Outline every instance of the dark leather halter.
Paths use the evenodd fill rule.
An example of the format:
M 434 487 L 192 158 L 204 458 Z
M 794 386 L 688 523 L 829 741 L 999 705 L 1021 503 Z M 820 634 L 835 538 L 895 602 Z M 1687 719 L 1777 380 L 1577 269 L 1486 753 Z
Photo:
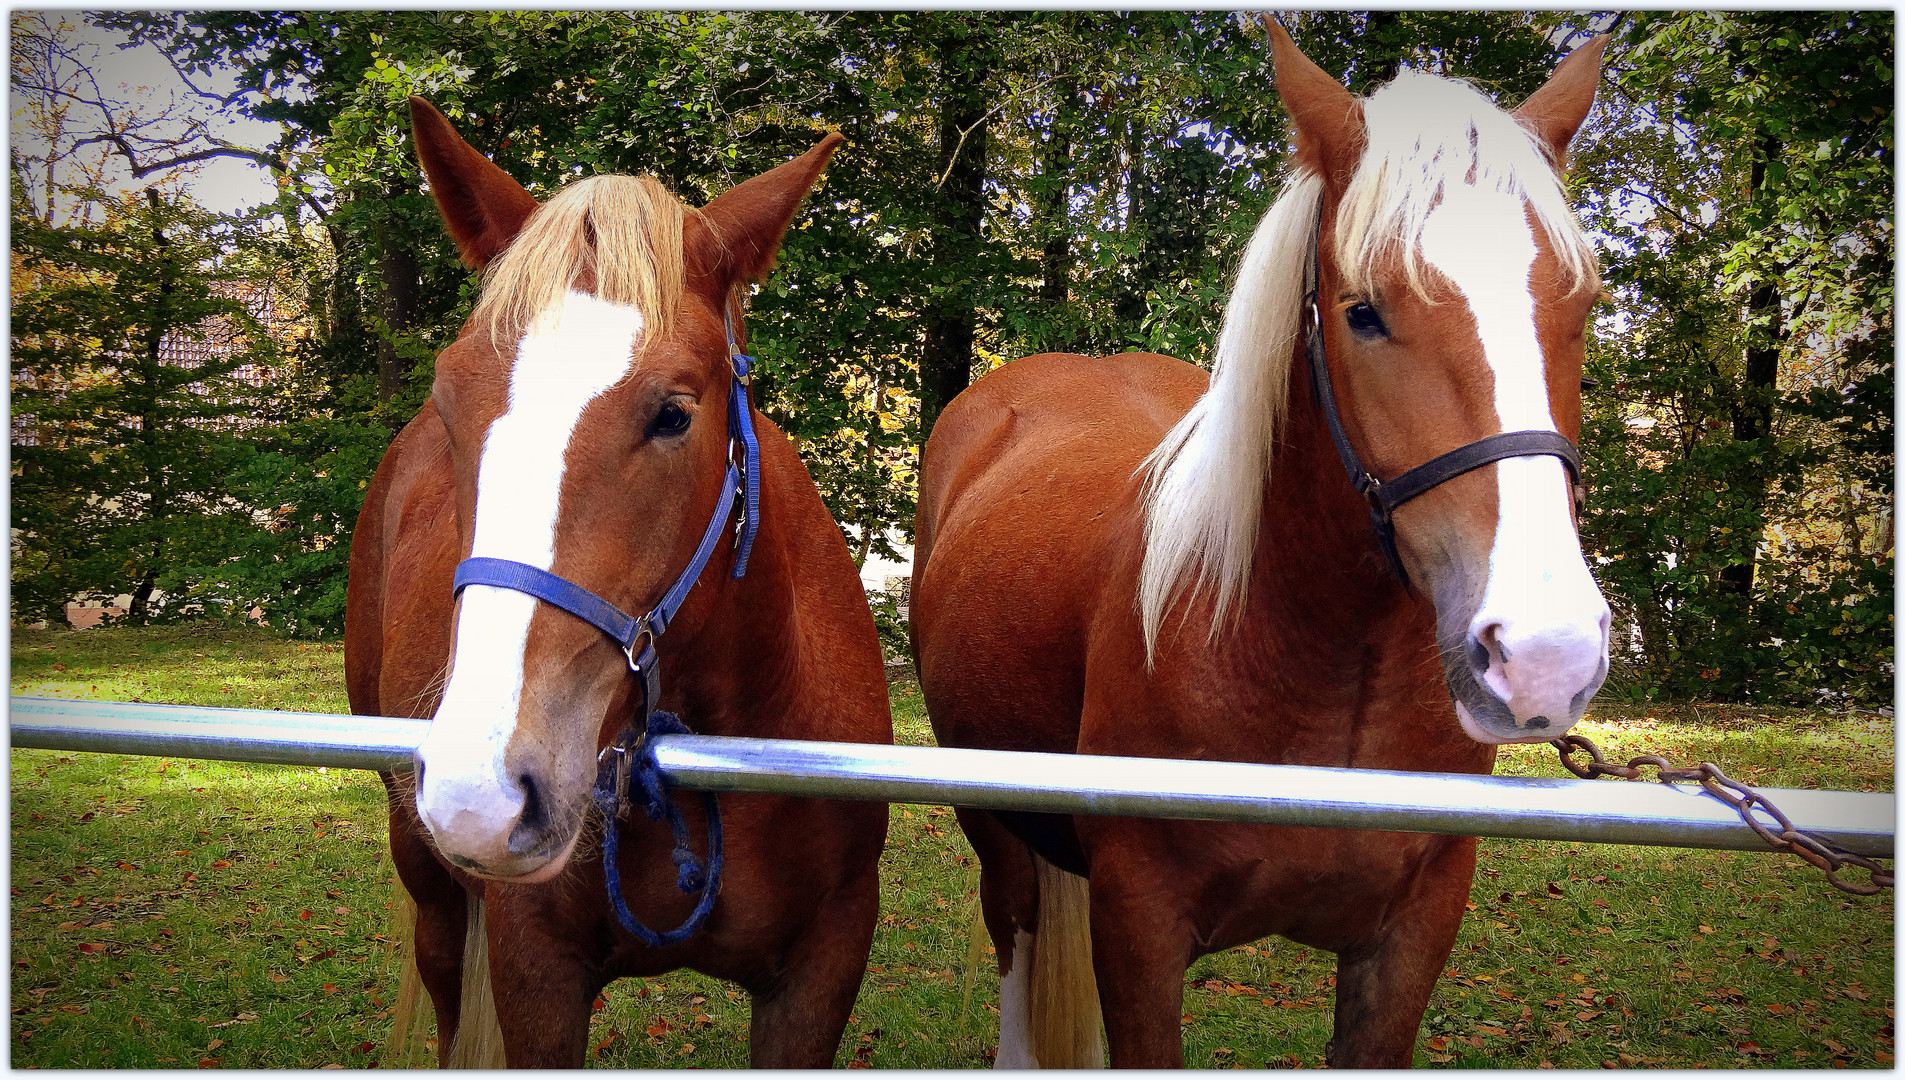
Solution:
M 1329 375 L 1322 323 L 1318 306 L 1320 233 L 1322 220 L 1320 209 L 1309 243 L 1305 274 L 1306 349 L 1314 386 L 1335 448 L 1351 483 L 1368 504 L 1377 542 L 1390 568 L 1406 589 L 1411 583 L 1395 545 L 1393 513 L 1400 506 L 1447 481 L 1488 464 L 1508 458 L 1545 455 L 1560 458 L 1568 469 L 1578 505 L 1580 494 L 1581 457 L 1578 448 L 1564 436 L 1553 430 L 1530 430 L 1496 433 L 1441 455 L 1383 482 L 1364 468 L 1343 427 Z

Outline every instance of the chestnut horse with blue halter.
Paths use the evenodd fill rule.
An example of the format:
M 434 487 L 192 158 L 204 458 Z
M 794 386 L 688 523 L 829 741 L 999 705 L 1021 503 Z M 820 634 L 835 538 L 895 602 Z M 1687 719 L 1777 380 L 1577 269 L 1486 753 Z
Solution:
M 1577 721 L 1606 674 L 1608 609 L 1585 564 L 1573 523 L 1584 328 L 1599 291 L 1594 259 L 1558 183 L 1566 147 L 1593 103 L 1603 41 L 1579 49 L 1512 115 L 1463 83 L 1408 71 L 1366 99 L 1354 97 L 1270 24 L 1277 88 L 1292 118 L 1297 146 L 1279 197 L 1248 244 L 1209 374 L 1162 355 L 1038 355 L 1007 364 L 978 381 L 944 410 L 923 454 L 911 620 L 920 679 L 939 742 L 959 747 L 1487 774 L 1502 743 L 1551 740 Z M 1458 931 L 1475 864 L 1473 838 L 1176 821 L 960 811 L 960 820 L 982 861 L 982 907 L 1002 973 L 1000 1066 L 1102 1064 L 1096 1008 L 1113 1066 L 1180 1066 L 1183 975 L 1195 958 L 1274 934 L 1339 955 L 1332 1065 L 1407 1067 L 1422 1015 Z
M 416 148 L 437 204 L 466 261 L 485 272 L 478 304 L 456 341 L 438 355 L 431 397 L 393 443 L 369 488 L 353 542 L 346 638 L 350 705 L 358 713 L 432 718 L 411 776 L 388 776 L 393 861 L 417 908 L 414 965 L 436 1008 L 442 1065 L 495 1065 L 540 1066 L 582 1067 L 594 995 L 615 978 L 689 968 L 736 982 L 751 994 L 750 1062 L 760 1067 L 831 1065 L 863 974 L 878 911 L 877 864 L 887 823 L 885 805 L 781 797 L 672 795 L 660 790 L 643 737 L 656 731 L 891 743 L 890 712 L 876 633 L 847 546 L 790 442 L 752 407 L 738 335 L 741 291 L 768 271 L 792 216 L 841 139 L 831 134 L 811 151 L 691 211 L 652 179 L 607 175 L 571 183 L 543 204 L 461 139 L 435 108 L 411 99 Z

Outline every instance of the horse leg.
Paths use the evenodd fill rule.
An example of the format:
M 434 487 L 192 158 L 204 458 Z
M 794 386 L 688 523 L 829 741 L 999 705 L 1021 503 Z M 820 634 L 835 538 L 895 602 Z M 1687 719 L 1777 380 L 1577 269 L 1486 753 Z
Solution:
M 607 983 L 599 966 L 580 951 L 595 936 L 558 920 L 546 907 L 546 890 L 561 890 L 562 885 L 504 886 L 489 889 L 485 915 L 488 966 L 497 1026 L 508 1068 L 580 1068 L 584 1067 L 594 998 Z
M 439 1066 L 446 1068 L 459 1025 L 467 913 L 467 893 L 433 856 L 415 814 L 409 773 L 401 776 L 383 774 L 391 809 L 389 836 L 393 862 L 401 882 L 415 904 L 416 912 L 411 941 L 411 959 L 434 1008 L 437 1021 Z
M 1038 906 L 1038 886 L 1033 854 L 989 813 L 957 808 L 958 821 L 980 860 L 980 896 L 982 917 L 994 945 L 1000 978 L 1000 1036 L 993 1067 L 1001 1069 L 1026 1069 L 1039 1067 L 1033 1049 L 1030 987 Z
M 1371 939 L 1339 954 L 1334 1030 L 1327 1054 L 1328 1065 L 1338 1068 L 1409 1068 L 1421 1021 L 1436 980 L 1444 968 L 1458 932 L 1474 873 L 1476 840 L 1469 838 L 1449 840 L 1444 850 L 1427 859 Z
M 1102 1005 L 1110 1062 L 1112 1068 L 1182 1068 L 1183 1060 L 1180 1019 L 1183 1005 L 1183 976 L 1196 954 L 1192 921 L 1168 892 L 1169 867 L 1152 867 L 1150 860 L 1121 858 L 1101 845 L 1093 848 L 1090 906 L 1092 954 Z
M 752 998 L 749 1038 L 749 1065 L 756 1069 L 829 1068 L 833 1063 L 864 976 L 879 907 L 878 866 L 871 866 L 856 880 L 842 884 L 777 965 L 780 975 L 767 985 L 748 987 Z

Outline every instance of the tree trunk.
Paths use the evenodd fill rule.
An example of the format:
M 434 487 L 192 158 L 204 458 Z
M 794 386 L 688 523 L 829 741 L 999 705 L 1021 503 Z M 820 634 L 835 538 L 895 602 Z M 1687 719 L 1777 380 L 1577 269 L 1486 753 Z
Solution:
M 931 273 L 939 293 L 926 315 L 920 373 L 920 443 L 922 450 L 940 411 L 970 383 L 978 316 L 968 280 L 979 245 L 984 214 L 983 187 L 986 174 L 987 112 L 980 42 L 947 33 L 939 40 L 939 67 L 942 98 L 938 174 L 946 177 L 937 195 L 935 211 L 938 227 Z
M 157 465 L 163 374 L 161 370 L 164 329 L 173 316 L 165 309 L 175 288 L 167 255 L 170 244 L 159 220 L 162 203 L 155 189 L 148 188 L 145 193 L 153 218 L 152 242 L 162 268 L 158 288 L 160 311 L 152 313 L 143 344 L 139 375 L 143 391 L 139 416 L 143 479 L 147 501 L 145 518 L 152 531 L 150 562 L 132 591 L 127 618 L 135 624 L 143 623 L 150 615 L 150 600 L 156 586 L 157 573 L 164 560 L 163 524 L 169 513 L 169 500 L 164 469 Z
M 1148 132 L 1138 110 L 1138 88 L 1133 85 L 1130 89 L 1127 115 L 1123 132 L 1125 168 L 1124 187 L 1125 213 L 1123 235 L 1128 276 L 1113 303 L 1113 315 L 1117 322 L 1117 344 L 1123 346 L 1140 331 L 1149 306 L 1144 294 L 1148 285 L 1145 246 L 1148 239 L 1142 220 L 1144 176 L 1143 155 Z
M 381 254 L 379 260 L 379 274 L 383 292 L 381 319 L 385 325 L 378 344 L 378 392 L 380 401 L 389 402 L 401 391 L 407 371 L 393 339 L 414 329 L 421 282 L 413 238 L 403 233 L 393 216 L 386 216 L 380 227 Z M 403 181 L 393 181 L 386 195 L 393 203 L 405 193 Z
M 1055 99 L 1052 123 L 1041 157 L 1041 175 L 1046 185 L 1037 198 L 1037 211 L 1046 237 L 1041 252 L 1042 279 L 1038 299 L 1047 319 L 1056 324 L 1062 321 L 1069 300 L 1074 261 L 1071 249 L 1071 228 L 1069 220 L 1070 177 L 1072 172 L 1072 142 L 1079 103 L 1077 85 L 1073 79 L 1060 82 Z M 1038 344 L 1041 349 L 1062 348 L 1055 324 Z
M 876 466 L 878 440 L 883 431 L 880 414 L 883 409 L 886 392 L 885 375 L 876 376 L 875 388 L 872 400 L 872 417 L 867 430 L 864 460 L 865 467 L 870 473 Z M 869 555 L 875 529 L 879 527 L 876 503 L 870 499 L 860 521 L 860 541 L 854 561 L 856 568 L 863 567 Z
M 1782 316 L 1775 276 L 1781 268 L 1769 267 L 1766 276 L 1749 297 L 1746 311 L 1745 390 L 1732 410 L 1733 437 L 1740 442 L 1762 442 L 1762 461 L 1729 485 L 1753 510 L 1754 525 L 1745 561 L 1722 568 L 1719 575 L 1722 590 L 1750 597 L 1754 586 L 1758 544 L 1762 532 L 1769 468 L 1765 458 L 1771 456 L 1774 412 L 1780 356 L 1787 333 Z M 1767 163 L 1776 158 L 1783 148 L 1779 140 L 1770 135 L 1762 135 L 1750 173 L 1751 198 L 1762 198 Z

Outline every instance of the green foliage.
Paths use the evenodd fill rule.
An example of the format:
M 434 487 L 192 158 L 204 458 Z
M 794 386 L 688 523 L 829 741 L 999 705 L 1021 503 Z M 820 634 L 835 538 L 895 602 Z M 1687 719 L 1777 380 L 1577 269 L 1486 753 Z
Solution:
M 17 210 L 12 220 L 15 267 L 12 330 L 14 618 L 49 618 L 62 625 L 68 600 L 133 595 L 127 618 L 142 622 L 200 612 L 199 586 L 248 525 L 248 513 L 228 486 L 244 427 L 256 409 L 256 393 L 234 373 L 269 363 L 271 347 L 235 286 L 243 281 L 229 258 L 241 238 L 228 222 L 156 195 L 115 202 L 104 224 L 49 227 Z
M 910 583 L 902 583 L 894 587 L 868 591 L 868 599 L 885 659 L 890 662 L 911 660 L 911 635 L 906 608 L 910 600 Z
M 321 416 L 299 419 L 284 426 L 276 437 L 250 447 L 233 474 L 233 491 L 248 504 L 260 508 L 267 520 L 245 538 L 221 570 L 218 586 L 238 610 L 259 609 L 264 623 L 295 637 L 339 635 L 343 628 L 351 535 L 369 482 L 388 444 L 387 431 L 379 426 Z
M 754 400 L 794 441 L 853 550 L 888 556 L 912 527 L 929 331 L 949 320 L 973 326 L 972 376 L 1031 351 L 1148 349 L 1206 362 L 1238 255 L 1276 188 L 1290 140 L 1255 18 L 1206 12 L 775 12 L 344 11 L 109 13 L 94 18 L 165 48 L 187 71 L 236 70 L 239 108 L 282 124 L 279 230 L 233 232 L 284 280 L 301 282 L 305 332 L 286 350 L 251 433 L 191 452 L 214 469 L 229 514 L 176 533 L 190 554 L 167 581 L 301 635 L 336 631 L 350 525 L 380 448 L 429 394 L 434 354 L 455 336 L 479 284 L 446 238 L 409 148 L 407 96 L 429 97 L 474 145 L 540 197 L 592 172 L 651 172 L 696 205 L 838 130 L 849 138 L 790 231 L 775 274 L 751 300 L 748 349 L 759 358 Z M 1892 13 L 1881 11 L 1612 13 L 1292 12 L 1285 22 L 1311 57 L 1364 94 L 1408 64 L 1470 79 L 1511 104 L 1540 86 L 1566 48 L 1603 29 L 1614 32 L 1598 106 L 1569 160 L 1576 202 L 1601 248 L 1610 303 L 1593 332 L 1583 438 L 1595 492 L 1582 527 L 1589 555 L 1635 649 L 1617 657 L 1618 691 L 1642 698 L 1883 701 L 1891 695 L 1892 404 Z M 65 534 L 64 546 L 16 545 L 15 613 L 54 611 L 74 594 L 121 590 L 130 570 L 99 553 L 133 543 L 93 513 L 105 466 L 72 457 L 40 480 L 18 471 L 15 512 Z M 950 143 L 962 137 L 984 152 L 978 226 L 948 224 Z
M 1603 384 L 1587 401 L 1584 437 L 1594 490 L 1582 534 L 1618 616 L 1639 628 L 1641 654 L 1624 688 L 1634 695 L 1717 700 L 1889 701 L 1892 695 L 1891 473 L 1892 209 L 1891 13 L 1696 13 L 1636 16 L 1610 55 L 1614 78 L 1574 172 L 1590 227 L 1606 238 L 1604 278 L 1615 300 L 1590 346 L 1590 370 Z

